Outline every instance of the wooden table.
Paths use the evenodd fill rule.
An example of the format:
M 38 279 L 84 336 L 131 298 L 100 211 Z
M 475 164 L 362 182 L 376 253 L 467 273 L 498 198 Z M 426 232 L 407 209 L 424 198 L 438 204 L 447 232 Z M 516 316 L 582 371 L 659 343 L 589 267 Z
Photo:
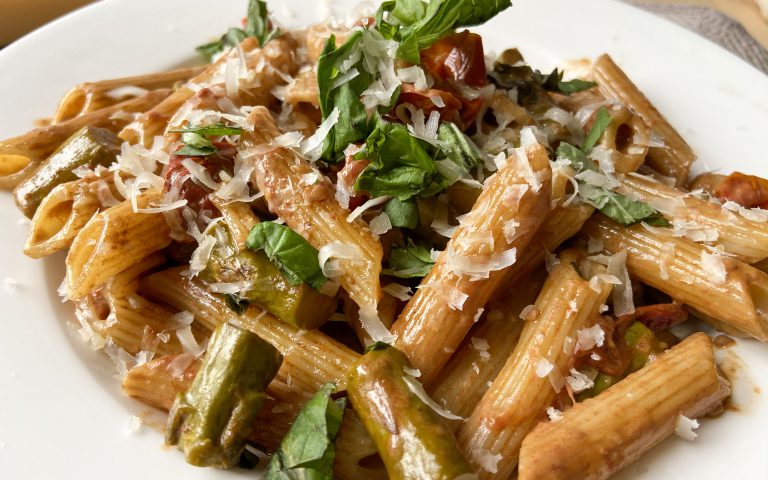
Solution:
M 76 8 L 91 2 L 93 0 L 0 0 L 0 46 L 7 44 L 35 28 Z M 642 0 L 649 2 L 703 5 L 715 8 L 741 22 L 745 27 L 764 47 L 768 48 L 768 0 Z
M 649 3 L 698 5 L 710 7 L 719 10 L 734 19 L 740 22 L 755 39 L 768 50 L 768 0 L 641 0 Z

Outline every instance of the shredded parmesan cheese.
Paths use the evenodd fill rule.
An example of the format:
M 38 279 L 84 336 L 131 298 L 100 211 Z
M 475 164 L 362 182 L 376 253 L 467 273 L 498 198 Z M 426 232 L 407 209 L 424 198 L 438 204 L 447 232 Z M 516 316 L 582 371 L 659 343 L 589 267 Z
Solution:
M 676 426 L 674 431 L 676 435 L 685 440 L 690 441 L 695 440 L 699 435 L 693 431 L 700 427 L 699 422 L 695 419 L 691 419 L 681 414 L 677 418 Z

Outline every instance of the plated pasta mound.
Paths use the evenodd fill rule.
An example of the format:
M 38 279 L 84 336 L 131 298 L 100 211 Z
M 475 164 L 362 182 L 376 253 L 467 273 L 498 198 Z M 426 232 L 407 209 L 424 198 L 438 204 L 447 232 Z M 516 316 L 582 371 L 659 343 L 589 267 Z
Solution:
M 59 294 L 75 304 L 82 339 L 114 360 L 125 394 L 168 413 L 165 442 L 179 447 L 189 464 L 222 468 L 254 466 L 257 451 L 268 453 L 266 479 L 582 479 L 607 479 L 673 433 L 692 441 L 700 418 L 721 411 L 732 387 L 716 365 L 712 336 L 722 333 L 768 341 L 768 181 L 754 176 L 705 174 L 688 181 L 695 153 L 607 54 L 597 58 L 577 76 L 559 69 L 546 74 L 529 66 L 516 48 L 489 58 L 479 35 L 468 31 L 512 6 L 510 0 L 390 0 L 353 23 L 325 23 L 294 30 L 280 29 L 261 0 L 251 0 L 243 24 L 197 50 L 210 61 L 206 66 L 77 85 L 63 99 L 48 124 L 0 144 L 0 186 L 13 190 L 18 207 L 33 222 L 24 252 L 35 259 L 66 250 L 66 275 Z

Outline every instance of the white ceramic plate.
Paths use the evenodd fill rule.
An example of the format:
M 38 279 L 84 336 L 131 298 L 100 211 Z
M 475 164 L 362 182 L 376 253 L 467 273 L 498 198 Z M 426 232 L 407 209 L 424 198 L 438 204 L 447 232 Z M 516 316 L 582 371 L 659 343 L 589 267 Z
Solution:
M 137 433 L 128 433 L 130 417 L 148 410 L 121 395 L 108 361 L 85 347 L 70 326 L 73 309 L 60 303 L 55 292 L 63 277 L 63 256 L 33 262 L 20 254 L 27 230 L 8 193 L 0 194 L 2 301 L 0 344 L 0 478 L 107 478 L 112 479 L 253 477 L 253 473 L 234 473 L 188 467 L 179 453 L 162 447 L 162 434 L 146 426 Z M 676 26 L 615 1 L 516 0 L 515 6 L 481 29 L 487 50 L 519 46 L 530 62 L 543 70 L 566 58 L 589 57 L 608 51 L 686 138 L 701 157 L 696 169 L 740 170 L 767 176 L 768 78 L 724 50 Z M 112 0 L 99 3 L 58 20 L 0 51 L 0 139 L 28 131 L 35 119 L 50 115 L 62 94 L 77 83 L 167 69 L 195 61 L 194 46 L 210 40 L 238 22 L 245 12 L 245 0 Z M 768 392 L 768 350 L 755 342 L 740 341 L 735 351 L 747 366 L 738 382 L 743 412 L 703 420 L 698 439 L 691 444 L 672 437 L 621 474 L 622 479 L 768 479 L 768 405 L 756 389 Z M 279 18 L 299 24 L 315 20 L 327 11 L 327 2 L 274 0 Z M 338 2 L 333 11 L 348 15 L 353 2 Z M 11 293 L 7 277 L 19 283 L 15 293 Z

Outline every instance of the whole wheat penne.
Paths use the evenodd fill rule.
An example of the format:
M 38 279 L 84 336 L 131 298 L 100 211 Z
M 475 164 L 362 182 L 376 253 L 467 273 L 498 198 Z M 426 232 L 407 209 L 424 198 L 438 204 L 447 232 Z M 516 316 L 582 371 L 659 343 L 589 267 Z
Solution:
M 111 106 L 124 100 L 126 96 L 134 96 L 138 93 L 164 88 L 173 88 L 177 82 L 185 82 L 202 71 L 206 67 L 193 67 L 164 72 L 160 72 L 100 81 L 82 83 L 74 87 L 62 98 L 52 119 L 52 124 L 56 124 L 90 112 Z
M 630 375 L 594 398 L 578 403 L 555 422 L 541 422 L 524 440 L 521 448 L 518 479 L 523 480 L 564 480 L 568 479 L 599 480 L 606 479 L 638 458 L 645 452 L 673 433 L 682 416 L 692 419 L 705 415 L 719 408 L 730 392 L 729 383 L 719 375 L 710 339 L 704 333 L 696 333 L 660 356 L 646 367 Z
M 380 458 L 375 445 L 368 435 L 358 415 L 353 408 L 346 408 L 342 424 L 336 439 L 336 454 L 334 458 L 334 475 L 342 480 L 357 480 L 361 479 L 380 480 L 385 480 L 389 478 Z
M 623 227 L 600 215 L 596 215 L 586 223 L 582 232 L 584 236 L 600 238 L 606 251 L 616 253 L 626 249 L 628 272 L 643 282 L 666 293 L 674 299 L 695 309 L 699 315 L 719 328 L 733 334 L 751 336 L 763 342 L 768 342 L 768 274 L 732 258 L 717 255 L 705 247 L 686 239 L 671 237 L 649 231 L 641 226 Z
M 301 103 L 307 103 L 319 109 L 319 92 L 316 74 L 313 70 L 309 69 L 297 74 L 293 81 L 286 86 L 284 101 L 289 104 L 294 105 Z
M 360 218 L 348 223 L 349 212 L 340 206 L 335 197 L 332 185 L 324 177 L 312 185 L 306 185 L 301 177 L 314 171 L 307 161 L 291 151 L 283 148 L 271 149 L 268 144 L 280 134 L 268 110 L 258 106 L 248 117 L 253 121 L 254 131 L 241 134 L 241 142 L 248 160 L 256 163 L 252 178 L 264 195 L 270 210 L 284 220 L 289 227 L 301 235 L 312 245 L 318 249 L 334 242 L 350 245 L 358 251 L 358 257 L 353 261 L 347 260 L 339 261 L 344 271 L 339 279 L 342 286 L 360 307 L 377 306 L 381 295 L 379 277 L 383 252 L 380 242 L 374 237 L 369 228 Z M 248 154 L 248 149 L 256 153 Z
M 77 234 L 68 253 L 66 261 L 66 278 L 67 294 L 70 299 L 79 299 L 115 275 L 147 256 L 168 246 L 171 241 L 169 230 L 163 215 L 159 213 L 135 213 L 129 200 L 117 205 L 95 215 Z M 147 205 L 158 195 L 146 194 L 139 200 L 141 208 Z
M 159 89 L 136 98 L 130 99 L 109 107 L 91 112 L 64 122 L 35 129 L 23 135 L 0 142 L 0 188 L 11 189 L 28 176 L 70 136 L 85 126 L 91 126 L 104 128 L 117 132 L 131 121 L 133 114 L 144 112 L 158 104 L 164 99 L 171 95 L 171 89 Z
M 268 42 L 264 48 L 258 48 L 258 41 L 252 37 L 247 38 L 240 44 L 239 49 L 233 49 L 177 90 L 168 98 L 124 128 L 119 136 L 130 143 L 139 143 L 149 147 L 153 142 L 155 136 L 163 134 L 174 114 L 189 100 L 203 89 L 217 85 L 223 87 L 225 83 L 225 73 L 227 68 L 240 68 L 240 51 L 245 59 L 245 67 L 254 77 L 247 79 L 249 87 L 243 88 L 238 78 L 238 92 L 246 96 L 247 104 L 254 105 L 270 104 L 276 101 L 270 90 L 275 86 L 285 83 L 284 77 L 295 73 L 296 65 L 290 36 L 286 35 Z M 180 126 L 170 123 L 172 127 Z
M 183 348 L 174 331 L 184 326 L 174 316 L 174 311 L 149 301 L 137 293 L 139 277 L 160 266 L 165 262 L 165 256 L 159 252 L 149 256 L 116 275 L 100 288 L 95 290 L 76 302 L 76 314 L 82 325 L 87 324 L 94 332 L 103 338 L 110 337 L 114 344 L 134 356 L 142 351 L 165 355 L 183 353 Z M 198 325 L 192 324 L 192 331 L 199 342 L 210 334 Z
M 550 206 L 551 172 L 546 151 L 541 145 L 527 148 L 527 158 L 513 157 L 490 179 L 465 221 L 456 231 L 413 297 L 393 325 L 392 332 L 398 337 L 395 344 L 422 373 L 420 380 L 427 386 L 436 380 L 441 370 L 469 331 L 476 317 L 504 278 L 505 270 L 516 262 L 540 227 Z M 508 261 L 503 257 L 511 253 L 514 257 Z M 538 181 L 538 189 L 528 183 Z
M 717 204 L 708 201 L 681 190 L 668 186 L 649 177 L 628 174 L 617 191 L 634 199 L 649 203 L 672 218 L 676 224 L 681 224 L 681 234 L 692 240 L 702 242 L 715 242 L 723 247 L 726 252 L 736 255 L 742 260 L 748 263 L 755 263 L 768 257 L 768 223 L 749 220 L 737 212 L 730 211 Z
M 635 172 L 645 160 L 649 150 L 648 144 L 650 140 L 649 130 L 642 118 L 634 114 L 626 107 L 622 105 L 610 105 L 608 110 L 611 120 L 601 137 L 599 145 L 611 152 L 611 159 L 615 172 L 620 173 Z
M 201 325 L 212 331 L 220 322 L 232 322 L 250 330 L 275 346 L 284 356 L 283 364 L 277 376 L 285 382 L 300 388 L 313 392 L 328 382 L 335 382 L 342 390 L 346 380 L 346 374 L 358 358 L 358 354 L 317 330 L 301 330 L 294 326 L 280 321 L 263 311 L 253 306 L 239 316 L 228 307 L 222 297 L 210 291 L 205 282 L 182 275 L 184 268 L 177 267 L 153 274 L 143 280 L 139 291 L 154 301 L 165 303 L 177 309 L 190 311 Z
M 511 355 L 458 434 L 459 443 L 470 461 L 478 470 L 481 479 L 506 479 L 511 475 L 517 464 L 519 449 L 523 439 L 542 417 L 558 391 L 564 386 L 573 357 L 564 348 L 566 337 L 575 338 L 578 330 L 587 326 L 597 315 L 611 290 L 611 285 L 598 281 L 596 289 L 576 271 L 572 264 L 578 261 L 579 254 L 571 250 L 560 254 L 560 262 L 551 271 L 536 301 L 534 309 L 528 315 L 519 341 Z M 599 266 L 592 265 L 594 272 L 604 271 Z
M 462 345 L 446 366 L 432 393 L 433 398 L 454 414 L 463 417 L 469 416 L 491 383 L 496 377 L 516 345 L 524 324 L 519 315 L 536 300 L 544 280 L 543 270 L 538 270 L 533 276 L 518 284 L 501 287 L 497 293 L 503 300 L 488 302 L 486 317 L 471 329 Z M 451 426 L 457 428 L 461 425 L 453 422 Z
M 259 221 L 258 217 L 254 213 L 248 204 L 243 202 L 235 202 L 227 203 L 222 201 L 215 196 L 211 196 L 211 201 L 221 214 L 235 245 L 240 249 L 245 248 L 247 238 L 250 231 Z
M 651 139 L 662 144 L 662 146 L 651 146 L 648 151 L 647 162 L 651 167 L 664 175 L 675 178 L 677 186 L 682 186 L 686 184 L 690 167 L 696 157 L 691 148 L 677 132 L 617 65 L 609 55 L 603 54 L 595 61 L 593 67 L 593 74 L 600 90 L 606 98 L 614 100 L 630 108 L 640 116 L 651 131 Z
M 115 198 L 120 195 L 112 188 L 113 182 L 111 175 L 104 178 L 94 175 L 60 185 L 53 190 L 46 196 L 32 219 L 30 230 L 24 249 L 24 253 L 33 258 L 40 258 L 68 248 L 77 234 L 87 223 L 98 210 L 112 206 L 120 201 Z
M 123 379 L 122 388 L 127 395 L 155 408 L 169 410 L 178 394 L 187 390 L 195 377 L 200 364 L 199 360 L 188 354 L 163 356 L 131 369 Z M 267 388 L 268 397 L 254 422 L 254 428 L 248 439 L 272 452 L 278 447 L 282 438 L 287 432 L 295 418 L 311 394 L 274 379 Z
M 303 42 L 306 49 L 307 59 L 310 64 L 316 64 L 326 44 L 331 35 L 335 37 L 335 44 L 338 46 L 343 44 L 350 32 L 350 29 L 342 26 L 338 27 L 325 23 L 312 25 L 308 28 L 304 37 Z

